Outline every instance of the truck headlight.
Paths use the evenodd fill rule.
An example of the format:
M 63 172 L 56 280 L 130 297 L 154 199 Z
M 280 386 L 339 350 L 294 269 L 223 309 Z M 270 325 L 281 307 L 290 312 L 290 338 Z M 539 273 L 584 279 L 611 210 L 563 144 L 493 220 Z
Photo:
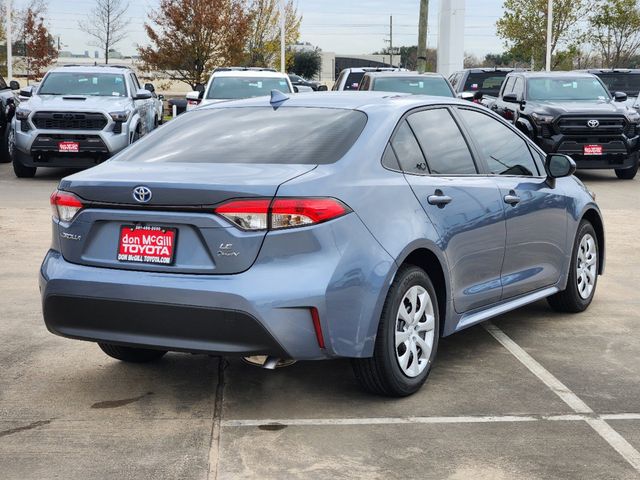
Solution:
M 553 122 L 554 118 L 552 115 L 549 115 L 541 113 L 533 112 L 532 117 L 537 124 L 549 124 Z
M 16 111 L 15 115 L 17 120 L 23 121 L 28 119 L 29 115 L 31 114 L 31 110 L 26 109 L 22 108 L 18 108 Z
M 627 120 L 632 123 L 640 123 L 640 114 L 639 112 L 630 110 L 626 115 Z
M 119 122 L 123 123 L 127 121 L 129 116 L 129 112 L 127 111 L 118 111 L 116 112 L 110 112 L 110 114 L 109 114 L 114 122 Z

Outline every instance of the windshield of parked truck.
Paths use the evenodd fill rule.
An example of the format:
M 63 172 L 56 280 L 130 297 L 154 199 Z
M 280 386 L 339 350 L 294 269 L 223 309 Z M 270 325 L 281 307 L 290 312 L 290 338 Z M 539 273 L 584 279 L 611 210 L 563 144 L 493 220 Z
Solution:
M 118 74 L 100 73 L 61 72 L 52 72 L 45 77 L 38 91 L 38 95 L 69 95 L 92 96 L 105 96 L 124 97 L 127 95 L 124 75 Z
M 638 97 L 640 90 L 640 73 L 631 74 L 629 73 L 620 73 L 614 72 L 612 73 L 598 73 L 596 74 L 603 82 L 612 94 L 617 91 L 625 92 L 629 96 Z
M 275 77 L 229 77 L 226 76 L 214 78 L 207 93 L 206 99 L 239 99 L 256 97 L 270 95 L 271 90 L 278 90 L 284 93 L 291 93 L 288 83 L 285 78 Z
M 598 79 L 591 77 L 569 77 L 563 78 L 543 77 L 541 78 L 529 78 L 527 88 L 527 99 L 532 100 L 571 101 L 601 101 L 610 99 L 609 93 Z
M 396 92 L 403 93 L 430 95 L 450 97 L 454 96 L 446 80 L 441 77 L 419 76 L 412 77 L 408 76 L 399 76 L 397 77 L 381 77 L 374 80 L 372 89 L 376 91 Z

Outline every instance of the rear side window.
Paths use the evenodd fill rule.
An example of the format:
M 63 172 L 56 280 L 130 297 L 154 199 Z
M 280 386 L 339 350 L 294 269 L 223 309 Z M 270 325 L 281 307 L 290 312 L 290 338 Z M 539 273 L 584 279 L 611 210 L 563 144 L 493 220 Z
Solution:
M 460 109 L 459 111 L 464 121 L 468 126 L 471 133 L 477 141 L 492 174 L 503 175 L 522 175 L 527 176 L 538 175 L 538 171 L 529 148 L 524 140 L 516 133 L 496 119 L 482 113 L 470 110 Z
M 275 110 L 270 107 L 223 108 L 203 108 L 180 116 L 162 128 L 132 145 L 116 157 L 114 161 L 144 162 L 276 164 L 331 164 L 343 157 L 359 137 L 367 122 L 366 114 L 355 110 L 327 108 L 281 107 Z
M 393 138 L 391 144 L 398 160 L 401 169 L 407 173 L 416 173 L 423 174 L 427 173 L 427 166 L 419 145 L 414 135 L 406 121 L 402 121 Z
M 348 74 L 344 87 L 344 90 L 358 90 L 360 82 L 364 76 L 364 72 L 352 72 Z
M 417 138 L 426 158 L 431 173 L 449 175 L 465 175 L 477 173 L 474 161 L 463 135 L 447 109 L 440 108 L 427 110 L 415 113 L 408 117 L 408 121 Z

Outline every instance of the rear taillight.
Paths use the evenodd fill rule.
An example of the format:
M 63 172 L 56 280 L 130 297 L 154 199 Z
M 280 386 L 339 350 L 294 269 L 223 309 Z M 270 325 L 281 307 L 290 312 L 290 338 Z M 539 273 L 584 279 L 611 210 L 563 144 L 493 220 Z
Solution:
M 56 190 L 50 195 L 50 201 L 53 217 L 61 221 L 70 222 L 83 207 L 81 200 L 73 194 Z
M 351 211 L 348 207 L 338 200 L 331 198 L 278 198 L 272 201 L 268 199 L 231 200 L 214 209 L 216 213 L 222 216 L 243 230 L 253 230 L 280 229 L 312 225 L 320 223 L 345 215 Z

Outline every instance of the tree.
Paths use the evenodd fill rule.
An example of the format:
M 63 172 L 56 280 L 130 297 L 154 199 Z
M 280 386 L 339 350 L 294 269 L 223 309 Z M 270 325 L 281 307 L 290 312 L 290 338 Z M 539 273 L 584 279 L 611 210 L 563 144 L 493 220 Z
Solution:
M 43 17 L 37 17 L 35 13 L 30 9 L 28 9 L 24 23 L 22 40 L 24 44 L 24 60 L 26 64 L 28 79 L 32 77 L 37 80 L 41 79 L 46 68 L 53 63 L 58 56 L 58 52 L 53 38 L 44 25 L 44 21 Z
M 166 78 L 187 83 L 194 89 L 197 85 L 206 83 L 210 73 L 216 66 L 238 64 L 242 62 L 248 34 L 250 18 L 243 0 L 161 0 L 159 9 L 149 17 L 152 25 L 145 23 L 145 29 L 152 45 L 138 48 L 141 64 L 141 70 L 150 74 L 154 72 L 162 72 Z
M 293 55 L 292 65 L 290 71 L 291 71 L 305 78 L 311 79 L 320 73 L 322 64 L 321 51 L 317 48 L 313 50 L 302 50 L 296 51 Z
M 251 20 L 247 46 L 247 55 L 244 63 L 249 66 L 264 67 L 280 67 L 280 13 L 279 6 L 280 0 L 252 0 L 250 7 Z M 299 31 L 302 18 L 298 13 L 294 0 L 288 0 L 285 5 L 285 45 L 291 45 L 297 42 L 300 36 Z M 285 60 L 288 67 L 292 66 L 294 55 L 293 50 L 287 49 Z
M 640 47 L 640 12 L 637 0 L 602 0 L 604 2 L 590 18 L 590 24 L 593 34 L 592 44 L 599 52 L 606 67 L 613 68 L 629 66 L 629 61 L 637 52 Z
M 532 59 L 534 69 L 543 67 L 546 49 L 547 12 L 548 0 L 505 0 L 503 6 L 504 14 L 496 23 L 498 36 L 504 39 L 505 45 L 514 56 Z M 582 36 L 578 21 L 585 17 L 591 4 L 591 0 L 554 0 L 551 49 L 552 57 L 552 68 L 556 67 L 560 57 L 554 58 L 553 54 L 558 53 L 560 48 L 568 49 L 580 43 Z
M 127 28 L 130 22 L 126 17 L 126 13 L 128 9 L 128 3 L 125 3 L 121 0 L 95 0 L 97 5 L 86 19 L 78 23 L 80 30 L 88 34 L 93 40 L 90 44 L 101 48 L 104 53 L 106 65 L 109 61 L 109 52 L 121 41 L 127 36 Z

